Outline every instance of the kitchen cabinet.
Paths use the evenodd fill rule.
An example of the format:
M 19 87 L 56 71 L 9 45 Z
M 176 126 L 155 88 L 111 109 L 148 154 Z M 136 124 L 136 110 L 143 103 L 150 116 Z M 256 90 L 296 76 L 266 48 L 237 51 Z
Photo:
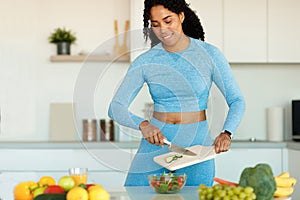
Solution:
M 267 21 L 266 15 L 267 5 L 267 0 L 262 0 L 246 1 L 241 2 L 237 0 L 214 0 L 210 1 L 200 0 L 187 0 L 190 5 L 191 9 L 196 11 L 196 13 L 200 19 L 205 31 L 205 40 L 221 49 L 230 62 L 267 62 Z M 135 29 L 142 26 L 142 18 L 143 2 L 136 0 L 131 0 L 131 14 L 132 28 Z M 140 39 L 134 35 L 131 40 L 131 46 L 134 47 L 134 52 L 131 53 L 131 61 L 141 52 L 135 51 L 137 44 Z
M 59 171 L 66 170 L 72 167 L 85 167 L 93 171 L 112 171 L 116 170 L 121 171 L 127 170 L 130 164 L 131 160 L 131 150 L 109 149 L 103 149 L 99 150 L 95 149 L 50 149 L 38 149 L 40 150 L 32 149 L 27 149 L 25 150 L 1 150 L 0 152 L 1 162 L 0 171 L 10 169 L 8 170 L 15 171 L 21 170 L 24 171 L 48 171 L 46 170 Z M 42 162 L 38 160 L 42 158 Z M 20 165 L 22 167 L 20 170 Z
M 216 160 L 216 177 L 217 177 L 235 182 L 238 182 L 241 174 L 244 168 L 249 167 L 253 167 L 259 163 L 266 163 L 270 165 L 273 171 L 274 175 L 279 174 L 284 171 L 288 171 L 288 166 L 283 164 L 287 159 L 287 153 L 285 149 L 277 148 L 265 148 L 267 149 L 261 148 L 256 149 L 238 148 L 234 148 L 228 152 L 217 155 Z
M 202 25 L 204 29 L 205 35 L 205 41 L 212 44 L 216 46 L 220 49 L 223 50 L 223 0 L 209 0 L 211 1 L 203 0 L 187 0 L 190 4 L 191 9 L 196 11 L 196 13 L 200 19 Z
M 224 53 L 227 58 L 231 62 L 243 63 L 260 62 L 267 62 L 267 18 L 266 14 L 267 8 L 267 0 L 253 0 L 249 1 L 231 0 L 224 0 Z
M 299 38 L 300 32 L 300 23 L 299 19 L 300 1 L 296 0 L 269 0 L 268 5 L 269 9 L 268 22 L 269 35 L 268 44 L 268 52 L 269 62 L 276 63 L 274 62 L 296 63 L 300 63 L 300 42 Z
M 229 62 L 244 63 L 248 63 L 267 62 L 267 0 L 242 1 L 236 0 L 215 0 L 211 1 L 197 0 L 190 0 L 191 6 L 196 12 L 200 18 L 204 27 L 206 35 L 206 41 L 213 44 L 222 50 Z
M 299 160 L 300 154 L 300 149 L 296 150 L 297 149 L 288 149 L 289 160 L 288 158 L 289 166 L 290 166 L 289 169 L 290 175 L 298 180 L 295 187 L 294 188 L 294 192 L 292 196 L 293 199 L 300 199 L 300 186 L 299 188 L 300 173 L 299 169 L 300 163 L 300 158 Z
M 250 1 L 228 0 L 214 0 L 210 1 L 200 0 L 186 0 L 199 17 L 204 28 L 206 41 L 220 48 L 231 63 L 300 63 L 300 42 L 297 37 L 300 33 L 300 23 L 298 19 L 298 11 L 300 8 L 300 2 L 296 0 L 254 0 Z M 134 30 L 140 29 L 140 36 L 136 33 L 131 35 L 131 47 L 133 47 L 131 54 L 131 61 L 146 49 L 144 43 L 142 35 L 143 20 L 142 16 L 143 6 L 143 2 L 138 0 L 131 0 L 131 29 Z
M 47 175 L 52 176 L 57 180 L 62 176 L 68 174 L 68 169 L 72 167 L 83 167 L 88 168 L 88 177 L 89 182 L 102 184 L 103 186 L 110 187 L 119 187 L 123 185 L 129 167 L 133 156 L 131 149 L 122 149 L 118 148 L 110 149 L 94 149 L 84 148 L 82 149 L 2 149 L 0 152 L 1 161 L 0 172 L 0 187 L 9 182 L 12 184 L 23 181 L 29 180 L 38 181 L 40 177 Z

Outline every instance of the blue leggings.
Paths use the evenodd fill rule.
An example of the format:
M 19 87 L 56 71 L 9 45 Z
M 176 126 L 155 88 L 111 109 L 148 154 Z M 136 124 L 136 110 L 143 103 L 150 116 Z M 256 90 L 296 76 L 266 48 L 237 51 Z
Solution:
M 143 138 L 141 142 L 137 152 L 132 162 L 125 182 L 125 186 L 148 186 L 148 174 L 155 174 L 165 172 L 170 172 L 165 168 L 164 168 L 153 161 L 153 157 L 163 154 L 168 153 L 169 149 L 165 146 L 164 147 L 158 146 L 151 144 Z M 187 147 L 197 145 L 202 145 L 207 146 L 212 145 L 212 139 L 211 139 L 207 121 L 203 121 L 195 123 L 189 124 L 167 124 L 153 118 L 149 121 L 155 126 L 159 128 L 167 139 L 175 144 L 179 145 L 183 147 Z M 174 171 L 181 174 L 185 173 L 187 176 L 187 180 L 186 185 L 191 186 L 199 186 L 199 184 L 204 184 L 208 186 L 212 186 L 215 173 L 215 163 L 214 159 L 213 159 L 190 166 Z

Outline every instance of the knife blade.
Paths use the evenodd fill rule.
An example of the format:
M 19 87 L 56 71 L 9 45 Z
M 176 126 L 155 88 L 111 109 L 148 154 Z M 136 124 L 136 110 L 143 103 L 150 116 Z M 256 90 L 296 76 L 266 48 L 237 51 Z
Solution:
M 182 155 L 196 156 L 197 154 L 189 150 L 174 144 L 173 144 L 165 138 L 163 140 L 166 145 L 168 146 L 169 150 L 177 153 L 184 154 Z

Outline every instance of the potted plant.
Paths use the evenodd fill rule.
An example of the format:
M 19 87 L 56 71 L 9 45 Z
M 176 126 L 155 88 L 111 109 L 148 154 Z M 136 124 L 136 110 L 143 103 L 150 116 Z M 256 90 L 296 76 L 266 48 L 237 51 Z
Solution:
M 48 38 L 50 43 L 53 43 L 57 45 L 57 54 L 60 55 L 70 55 L 70 50 L 71 44 L 73 44 L 76 40 L 77 39 L 75 35 L 70 31 L 72 30 L 68 30 L 65 28 L 58 28 L 54 30 L 54 31 Z

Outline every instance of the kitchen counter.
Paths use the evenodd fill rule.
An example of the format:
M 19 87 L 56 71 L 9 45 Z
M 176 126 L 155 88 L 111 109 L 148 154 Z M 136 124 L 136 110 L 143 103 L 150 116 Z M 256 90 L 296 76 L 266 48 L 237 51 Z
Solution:
M 300 150 L 300 142 L 296 142 L 292 141 L 291 142 L 287 142 L 287 148 L 290 149 L 296 150 Z
M 140 199 L 147 200 L 199 200 L 198 191 L 199 186 L 185 186 L 179 193 L 175 194 L 159 194 L 155 192 L 148 186 L 145 186 L 141 187 L 129 187 L 112 190 L 108 190 L 111 196 L 110 200 L 142 200 Z M 290 200 L 293 198 L 289 197 L 284 197 L 286 198 L 274 198 L 274 200 Z
M 137 140 L 136 142 L 34 142 L 0 142 L 0 157 L 2 158 L 0 170 L 0 199 L 5 200 L 11 200 L 11 192 L 14 185 L 19 182 L 29 180 L 38 181 L 39 178 L 45 175 L 53 176 L 57 181 L 61 176 L 66 175 L 68 168 L 76 166 L 89 168 L 89 172 L 90 182 L 98 183 L 102 185 L 106 188 L 118 188 L 112 191 L 112 199 L 116 200 L 120 199 L 124 200 L 131 199 L 132 191 L 134 197 L 139 194 L 143 194 L 142 198 L 134 198 L 137 199 L 169 199 L 165 197 L 172 199 L 197 199 L 197 189 L 186 187 L 178 194 L 169 196 L 157 194 L 149 187 L 139 189 L 136 195 L 133 187 L 131 192 L 124 188 L 120 189 L 124 182 L 126 174 L 139 143 Z M 296 161 L 299 156 L 300 146 L 300 142 L 277 142 L 257 141 L 253 142 L 247 141 L 232 141 L 232 151 L 217 157 L 216 162 L 216 175 L 225 179 L 232 180 L 238 180 L 240 171 L 248 166 L 252 166 L 258 162 L 268 162 L 272 167 L 275 174 L 279 174 L 280 172 L 290 170 L 291 174 L 299 179 L 297 173 L 299 164 L 296 162 L 289 162 L 289 156 L 291 156 L 290 160 Z M 39 161 L 43 158 L 43 162 Z M 191 197 L 185 195 L 193 195 Z
M 199 186 L 186 186 L 179 192 L 175 194 L 159 194 L 155 192 L 149 187 L 151 186 L 141 186 L 137 187 L 124 187 L 112 189 L 105 189 L 109 192 L 110 196 L 110 200 L 142 200 L 140 199 L 147 200 L 199 200 L 198 191 Z M 291 198 L 274 198 L 274 200 L 291 200 Z M 11 191 L 11 197 L 13 196 Z
M 110 200 L 197 200 L 199 199 L 198 194 L 198 186 L 185 186 L 179 193 L 173 194 L 159 194 L 154 191 L 150 186 L 140 186 L 136 187 L 132 187 L 108 188 L 104 188 L 109 192 L 110 196 Z M 0 194 L 0 199 L 6 200 L 10 200 L 13 199 L 13 186 L 11 186 L 9 191 L 4 191 L 8 193 L 6 195 Z
M 139 141 L 127 142 L 80 142 L 82 141 L 74 142 L 47 142 L 43 141 L 29 142 L 6 142 L 2 141 L 4 142 L 0 142 L 0 149 L 87 149 L 115 149 L 119 148 L 126 149 L 134 149 L 138 148 Z M 300 142 L 287 141 L 281 142 L 276 142 L 264 141 L 260 140 L 252 142 L 247 140 L 233 140 L 232 143 L 231 148 L 270 148 L 289 148 L 297 150 L 300 150 Z
M 74 142 L 53 142 L 37 141 L 35 142 L 0 142 L 0 149 L 86 149 L 84 148 L 93 149 L 117 149 L 115 148 L 129 149 L 138 148 L 139 143 L 138 141 L 130 142 L 80 142 L 82 141 Z
M 143 186 L 145 187 L 129 187 L 118 189 L 108 189 L 108 193 L 109 192 L 111 196 L 111 200 L 142 200 L 140 199 L 149 200 L 166 200 L 170 199 L 175 200 L 197 200 L 199 199 L 197 189 L 198 191 L 198 186 L 185 186 L 179 193 L 175 194 L 159 194 L 157 193 L 148 186 Z

